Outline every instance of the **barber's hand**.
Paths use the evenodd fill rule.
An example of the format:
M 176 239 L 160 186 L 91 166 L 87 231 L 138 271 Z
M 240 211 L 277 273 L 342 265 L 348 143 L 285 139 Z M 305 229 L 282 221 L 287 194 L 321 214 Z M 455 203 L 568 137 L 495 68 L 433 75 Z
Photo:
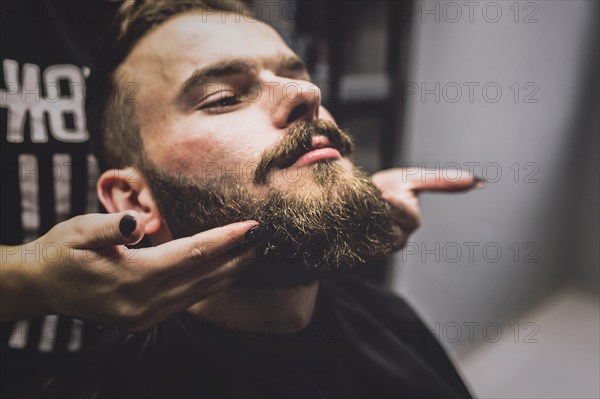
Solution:
M 226 288 L 241 278 L 243 269 L 255 259 L 262 229 L 256 228 L 246 238 L 246 233 L 259 223 L 255 221 L 239 222 L 200 233 L 194 236 L 171 241 L 155 247 L 140 249 L 128 249 L 125 245 L 136 244 L 143 236 L 145 227 L 134 211 L 117 214 L 92 214 L 79 216 L 57 225 L 36 241 L 17 247 L 2 247 L 2 257 L 9 260 L 3 267 L 3 280 L 13 282 L 2 286 L 2 299 L 3 320 L 18 317 L 18 307 L 27 305 L 30 309 L 23 309 L 25 313 L 42 314 L 58 313 L 96 322 L 126 328 L 131 331 L 142 331 L 201 300 Z M 27 278 L 19 280 L 17 267 L 21 270 L 27 270 Z M 42 255 L 36 262 L 32 262 L 31 250 Z M 29 258 L 16 251 L 30 250 Z M 15 294 L 15 289 L 21 290 L 21 295 Z
M 372 181 L 381 191 L 384 199 L 392 206 L 394 221 L 400 227 L 402 234 L 395 247 L 396 251 L 405 245 L 410 234 L 419 227 L 421 218 L 418 195 L 421 192 L 461 192 L 485 186 L 485 180 L 460 169 L 455 172 L 415 168 L 396 168 L 384 170 L 376 173 L 372 176 Z

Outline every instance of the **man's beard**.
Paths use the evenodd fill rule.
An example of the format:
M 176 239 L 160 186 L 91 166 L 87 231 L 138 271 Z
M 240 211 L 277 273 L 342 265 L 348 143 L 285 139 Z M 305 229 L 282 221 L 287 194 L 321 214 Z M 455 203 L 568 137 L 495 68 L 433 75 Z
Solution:
M 256 220 L 267 229 L 269 238 L 260 251 L 262 255 L 248 271 L 242 283 L 249 286 L 269 288 L 305 285 L 319 279 L 336 273 L 353 270 L 357 266 L 391 251 L 400 233 L 399 228 L 392 222 L 391 209 L 367 175 L 355 166 L 349 174 L 339 162 L 321 161 L 300 168 L 297 173 L 289 172 L 292 182 L 301 174 L 310 173 L 311 184 L 306 185 L 306 179 L 301 180 L 303 188 L 290 187 L 284 190 L 269 185 L 269 178 L 276 169 L 286 167 L 301 155 L 309 150 L 314 136 L 326 136 L 333 147 L 346 156 L 352 155 L 353 146 L 350 138 L 332 123 L 321 121 L 301 122 L 291 128 L 281 141 L 263 153 L 251 179 L 238 173 L 227 173 L 201 181 L 193 176 L 175 175 L 147 161 L 141 169 L 149 184 L 158 208 L 174 239 L 193 235 L 202 231 L 244 220 Z M 257 197 L 256 191 L 262 187 L 263 193 Z

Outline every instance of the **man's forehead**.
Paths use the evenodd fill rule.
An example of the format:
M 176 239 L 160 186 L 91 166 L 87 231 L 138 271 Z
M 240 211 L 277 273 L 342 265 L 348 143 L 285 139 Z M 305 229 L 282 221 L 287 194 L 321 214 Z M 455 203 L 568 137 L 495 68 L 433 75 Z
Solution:
M 206 14 L 194 12 L 174 17 L 146 35 L 135 47 L 125 62 L 124 68 L 128 76 L 137 75 L 136 80 L 147 80 L 151 75 L 154 82 L 158 79 L 170 84 L 179 84 L 185 80 L 193 70 L 230 58 L 241 58 L 260 61 L 279 58 L 283 55 L 294 54 L 274 29 L 264 23 L 233 14 Z

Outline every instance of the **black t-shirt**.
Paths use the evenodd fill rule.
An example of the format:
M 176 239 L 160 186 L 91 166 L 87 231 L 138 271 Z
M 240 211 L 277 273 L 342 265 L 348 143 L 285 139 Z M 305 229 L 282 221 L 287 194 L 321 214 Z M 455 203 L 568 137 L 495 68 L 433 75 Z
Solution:
M 91 153 L 84 106 L 85 83 L 94 45 L 113 21 L 119 2 L 82 0 L 45 1 L 1 0 L 0 5 L 0 206 L 0 245 L 16 245 L 32 241 L 60 222 L 82 213 L 98 212 L 95 184 L 99 174 L 98 165 Z M 62 361 L 80 352 L 86 343 L 83 337 L 87 326 L 81 321 L 62 316 L 50 315 L 38 318 L 0 324 L 0 396 L 5 397 L 20 397 L 46 384 Z M 31 262 L 55 255 L 41 248 L 29 247 L 25 260 Z
M 313 318 L 303 330 L 292 324 L 249 324 L 233 330 L 225 330 L 216 325 L 202 321 L 185 312 L 165 321 L 146 333 L 128 336 L 100 362 L 85 366 L 80 362 L 57 378 L 47 391 L 47 395 L 107 398 L 118 397 L 164 398 L 189 397 L 197 398 L 230 397 L 303 398 L 374 398 L 378 397 L 409 398 L 464 398 L 470 395 L 447 355 L 419 318 L 401 298 L 382 289 L 352 277 L 340 277 L 335 280 L 322 281 Z

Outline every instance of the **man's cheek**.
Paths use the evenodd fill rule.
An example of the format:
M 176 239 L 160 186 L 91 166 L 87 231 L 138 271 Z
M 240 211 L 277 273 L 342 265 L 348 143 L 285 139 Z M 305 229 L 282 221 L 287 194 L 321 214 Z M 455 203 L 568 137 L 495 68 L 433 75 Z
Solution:
M 248 153 L 240 153 L 242 154 L 235 155 L 221 162 L 220 169 L 222 175 L 226 175 L 245 185 L 252 185 L 256 169 L 258 165 L 258 156 L 253 157 L 248 155 Z

